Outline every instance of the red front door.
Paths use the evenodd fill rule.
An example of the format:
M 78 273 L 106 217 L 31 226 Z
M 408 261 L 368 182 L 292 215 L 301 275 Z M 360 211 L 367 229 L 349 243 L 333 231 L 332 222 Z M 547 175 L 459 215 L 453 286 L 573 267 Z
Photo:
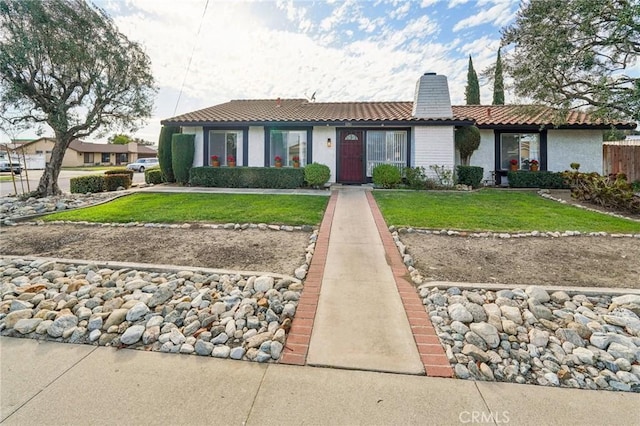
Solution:
M 340 132 L 339 145 L 339 164 L 338 181 L 341 183 L 364 183 L 363 141 L 363 131 L 344 130 Z

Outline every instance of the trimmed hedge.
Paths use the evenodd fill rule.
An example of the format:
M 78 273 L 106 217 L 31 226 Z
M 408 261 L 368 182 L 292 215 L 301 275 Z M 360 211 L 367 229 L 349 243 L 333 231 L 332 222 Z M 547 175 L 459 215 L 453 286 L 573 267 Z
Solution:
M 400 184 L 402 178 L 400 170 L 397 167 L 390 164 L 379 164 L 373 168 L 372 173 L 372 179 L 374 184 L 381 186 L 384 188 L 391 188 L 395 187 L 399 182 Z
M 195 134 L 174 134 L 172 137 L 171 147 L 172 165 L 173 172 L 176 182 L 183 184 L 187 184 L 189 181 L 189 174 L 193 164 L 195 147 L 194 148 Z
M 145 169 L 145 183 L 150 184 L 160 184 L 165 182 L 164 176 L 162 170 L 158 167 L 153 167 L 149 169 Z
M 103 173 L 106 175 L 121 174 L 128 174 L 131 180 L 133 180 L 134 172 L 133 170 L 128 169 L 124 167 L 119 167 L 121 168 L 115 168 L 107 170 Z
M 189 182 L 191 186 L 215 187 L 238 188 L 260 188 L 283 189 L 292 189 L 302 187 L 304 182 L 304 172 L 305 168 L 275 168 L 253 167 L 195 167 L 190 170 Z
M 304 171 L 304 180 L 309 186 L 314 187 L 323 187 L 329 181 L 331 172 L 329 167 L 323 164 L 313 162 L 312 164 L 305 166 Z
M 569 187 L 564 181 L 562 173 L 546 171 L 539 171 L 535 172 L 527 171 L 509 171 L 507 175 L 509 186 L 513 188 L 533 188 L 556 189 L 568 189 Z
M 116 191 L 120 187 L 127 189 L 131 187 L 131 179 L 129 174 L 108 174 L 104 176 L 104 189 L 107 191 Z
M 474 188 L 479 188 L 483 177 L 484 171 L 483 167 L 472 166 L 468 166 L 458 165 L 457 168 L 457 183 L 470 186 Z
M 172 141 L 172 135 L 180 133 L 180 128 L 171 126 L 163 126 L 160 133 L 158 147 L 158 157 L 161 170 L 167 182 L 175 182 L 172 165 L 172 149 L 171 145 Z
M 74 177 L 70 179 L 70 193 L 78 193 L 82 194 L 103 192 L 105 184 L 104 185 L 105 175 L 91 175 L 87 176 Z

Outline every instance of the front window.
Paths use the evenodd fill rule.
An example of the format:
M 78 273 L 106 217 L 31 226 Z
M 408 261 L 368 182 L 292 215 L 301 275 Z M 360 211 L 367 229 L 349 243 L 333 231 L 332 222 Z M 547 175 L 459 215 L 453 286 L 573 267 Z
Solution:
M 110 161 L 110 153 L 102 153 L 101 160 L 102 163 L 109 163 Z
M 93 164 L 94 162 L 94 153 L 84 153 L 84 163 L 87 164 Z
M 407 163 L 407 131 L 367 131 L 366 136 L 366 140 L 367 146 L 366 150 L 367 154 L 367 177 L 371 177 L 373 168 L 380 164 L 391 164 L 403 170 Z
M 307 130 L 271 130 L 270 135 L 270 152 L 271 156 L 269 165 L 274 166 L 276 162 L 276 157 L 280 158 L 283 166 L 293 166 L 294 160 L 297 158 L 303 167 L 306 163 Z
M 221 165 L 226 165 L 230 162 L 237 162 L 237 151 L 238 143 L 241 139 L 241 132 L 237 131 L 227 131 L 211 130 L 209 138 L 209 153 L 210 157 L 216 156 Z
M 540 137 L 539 133 L 503 133 L 501 136 L 501 169 L 506 170 L 510 169 L 512 163 L 516 164 L 518 170 L 529 170 L 532 160 L 540 161 Z

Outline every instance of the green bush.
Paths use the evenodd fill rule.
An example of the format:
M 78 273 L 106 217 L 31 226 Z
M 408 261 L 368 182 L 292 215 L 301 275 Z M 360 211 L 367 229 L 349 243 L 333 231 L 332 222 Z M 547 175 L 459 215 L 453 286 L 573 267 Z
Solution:
M 150 184 L 160 184 L 165 182 L 164 176 L 160 167 L 153 167 L 145 170 L 144 175 L 145 173 L 145 183 Z
M 106 175 L 119 174 L 127 174 L 129 175 L 131 180 L 133 180 L 134 172 L 133 170 L 128 169 L 124 167 L 118 167 L 120 168 L 115 168 L 107 170 L 103 173 Z
M 167 182 L 175 182 L 172 165 L 172 148 L 171 144 L 173 135 L 180 133 L 180 127 L 163 126 L 160 133 L 158 148 L 158 154 L 159 164 L 163 174 Z
M 533 188 L 556 189 L 566 189 L 570 187 L 564 182 L 563 174 L 561 173 L 546 171 L 539 171 L 535 172 L 527 171 L 511 171 L 507 174 L 509 186 L 513 188 Z
M 70 193 L 78 193 L 82 194 L 103 192 L 105 186 L 104 181 L 105 175 L 91 175 L 87 176 L 74 177 L 70 179 Z
M 192 167 L 194 158 L 194 149 L 195 134 L 174 134 L 172 137 L 171 147 L 172 165 L 173 174 L 176 182 L 183 184 L 187 184 L 189 181 L 189 172 Z
M 392 188 L 401 182 L 401 173 L 398 167 L 388 164 L 379 164 L 373 168 L 372 175 L 372 179 L 374 184 L 381 187 L 386 188 Z
M 274 168 L 252 167 L 195 167 L 190 170 L 189 182 L 191 186 L 238 188 L 262 188 L 285 189 L 292 189 L 301 187 L 304 182 L 304 178 L 305 168 Z
M 459 151 L 462 163 L 468 165 L 470 158 L 475 150 L 477 150 L 480 144 L 481 136 L 479 129 L 474 126 L 468 126 L 466 127 L 456 127 L 454 137 L 455 148 Z
M 420 190 L 426 189 L 427 182 L 426 171 L 423 167 L 414 167 L 416 168 L 409 167 L 405 167 L 404 172 L 406 185 L 411 189 Z
M 484 172 L 484 170 L 482 167 L 472 166 L 468 166 L 458 165 L 456 171 L 457 169 L 457 183 L 470 186 L 474 188 L 480 187 Z
M 109 174 L 104 176 L 104 189 L 107 191 L 116 191 L 120 187 L 127 189 L 131 187 L 131 179 L 129 174 Z
M 631 184 L 634 192 L 640 192 L 640 180 L 636 180 Z
M 329 167 L 323 164 L 317 163 L 313 163 L 304 167 L 304 180 L 309 186 L 314 187 L 322 187 L 329 181 L 331 173 Z
M 570 184 L 572 197 L 608 208 L 623 210 L 635 214 L 640 214 L 640 196 L 635 195 L 632 185 L 628 182 L 625 174 L 613 174 L 606 176 L 602 176 L 597 173 L 580 173 L 574 167 L 574 171 L 567 171 L 563 173 L 565 180 Z

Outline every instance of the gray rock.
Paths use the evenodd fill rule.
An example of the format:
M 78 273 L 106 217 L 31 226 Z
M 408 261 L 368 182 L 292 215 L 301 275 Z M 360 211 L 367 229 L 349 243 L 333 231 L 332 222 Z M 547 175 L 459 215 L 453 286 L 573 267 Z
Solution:
M 147 327 L 142 337 L 142 341 L 145 345 L 154 343 L 155 342 L 159 339 L 160 333 L 160 328 L 159 324 L 151 327 Z M 167 333 L 167 340 L 169 336 L 169 333 Z
M 258 351 L 256 358 L 256 361 L 261 363 L 269 361 L 271 359 L 271 354 L 262 351 Z
M 507 319 L 503 319 L 502 322 L 502 327 L 504 332 L 510 335 L 517 335 L 518 331 L 517 330 L 518 326 L 514 321 Z
M 482 338 L 487 344 L 491 348 L 497 348 L 500 343 L 500 339 L 497 328 L 492 325 L 485 322 L 475 323 L 475 322 L 470 324 L 470 329 Z
M 100 337 L 102 333 L 101 333 L 100 329 L 93 329 L 89 334 L 89 340 L 90 342 L 94 342 L 98 340 Z
M 469 323 L 473 321 L 473 315 L 460 303 L 455 303 L 448 306 L 448 310 L 449 316 L 453 321 L 459 321 L 465 323 Z
M 570 296 L 565 292 L 563 291 L 557 291 L 553 293 L 552 293 L 550 297 L 551 301 L 555 302 L 556 303 L 563 304 L 571 300 Z
M 242 347 L 236 347 L 230 350 L 230 358 L 237 360 L 241 360 L 244 356 L 246 352 L 246 350 Z
M 130 322 L 135 322 L 144 317 L 150 310 L 148 306 L 142 302 L 138 302 L 132 307 L 128 311 L 126 315 L 126 320 Z
M 33 318 L 31 319 L 21 319 L 17 321 L 13 328 L 17 331 L 22 334 L 27 334 L 35 331 L 39 325 L 43 320 L 40 318 Z
M 198 355 L 207 356 L 211 355 L 212 351 L 214 347 L 214 344 L 212 343 L 201 340 L 197 340 L 196 344 L 195 345 L 195 351 Z
M 627 392 L 631 390 L 631 386 L 629 384 L 621 382 L 615 380 L 611 380 L 610 382 L 609 380 L 609 386 L 614 390 L 619 391 L 623 391 Z
M 268 291 L 269 290 L 274 288 L 274 281 L 273 277 L 267 276 L 260 276 L 255 279 L 254 286 L 255 291 L 258 292 L 264 293 Z
M 577 347 L 573 350 L 573 354 L 577 356 L 580 361 L 584 364 L 591 365 L 593 365 L 595 361 L 595 357 L 594 353 L 590 350 L 582 347 Z
M 616 342 L 612 342 L 608 347 L 607 352 L 617 359 L 619 358 L 623 358 L 627 360 L 632 364 L 638 356 L 640 359 L 640 350 L 633 350 L 621 344 Z
M 194 353 L 194 346 L 189 343 L 183 343 L 181 346 L 180 344 L 179 353 L 186 354 L 190 354 Z
M 16 299 L 15 299 L 11 301 L 10 308 L 10 312 L 34 308 L 32 304 L 28 302 Z
M 635 304 L 640 305 L 640 295 L 636 294 L 630 294 L 628 295 L 618 296 L 612 298 L 612 302 L 618 305 Z
M 144 325 L 133 325 L 127 329 L 121 337 L 120 340 L 122 344 L 131 345 L 137 343 L 141 338 L 146 329 Z
M 225 333 L 223 332 L 219 334 L 212 338 L 210 342 L 215 345 L 221 344 L 225 344 L 229 339 L 229 336 Z
M 500 309 L 504 318 L 508 319 L 518 325 L 523 325 L 523 320 L 522 315 L 520 309 L 516 307 L 508 306 L 502 305 L 504 306 L 500 306 Z M 504 323 L 503 326 L 504 328 Z
M 462 354 L 469 356 L 478 361 L 482 362 L 486 362 L 490 359 L 486 352 L 474 345 L 470 344 L 465 344 L 462 350 Z
M 470 377 L 470 373 L 468 369 L 463 365 L 459 363 L 456 363 L 454 367 L 454 371 L 456 376 L 460 379 L 466 379 Z
M 544 374 L 544 378 L 553 386 L 559 386 L 560 384 L 558 377 L 555 373 L 551 372 Z
M 530 286 L 525 289 L 526 294 L 530 297 L 541 303 L 545 303 L 549 301 L 550 297 L 546 290 L 540 287 L 536 286 Z
M 473 303 L 469 303 L 465 305 L 466 309 L 472 314 L 474 323 L 475 322 L 483 322 L 487 321 L 487 315 L 484 309 L 480 305 Z
M 459 321 L 453 321 L 450 325 L 451 328 L 456 332 L 462 335 L 466 334 L 470 329 L 463 323 Z
M 549 340 L 549 333 L 547 332 L 533 328 L 528 332 L 529 338 L 529 342 L 537 347 L 546 347 Z
M 174 328 L 170 330 L 169 338 L 173 344 L 178 346 L 186 342 L 186 337 L 176 328 Z
M 220 345 L 213 348 L 211 355 L 214 357 L 219 358 L 228 358 L 231 350 L 228 346 L 224 345 Z
M 540 319 L 553 320 L 553 314 L 551 310 L 545 306 L 538 303 L 535 299 L 531 298 L 528 302 L 529 307 L 529 311 L 534 315 L 536 319 Z
M 117 326 L 126 320 L 126 316 L 129 309 L 114 309 L 111 313 L 106 320 L 103 325 L 103 330 L 108 330 L 112 326 Z
M 78 318 L 73 315 L 64 315 L 54 320 L 47 330 L 48 335 L 55 338 L 60 337 L 67 331 L 77 326 L 78 322 Z
M 167 283 L 160 285 L 154 293 L 147 303 L 148 308 L 153 308 L 166 302 L 171 299 L 174 293 Z
M 270 351 L 272 359 L 277 360 L 279 359 L 283 349 L 283 344 L 277 341 L 271 341 L 270 346 Z
M 31 309 L 25 309 L 8 313 L 4 319 L 4 324 L 7 329 L 13 328 L 18 321 L 22 319 L 27 319 L 31 318 L 33 314 Z
M 563 341 L 569 341 L 577 347 L 584 347 L 586 342 L 582 339 L 577 332 L 571 329 L 563 328 L 559 328 L 555 333 L 556 337 Z

